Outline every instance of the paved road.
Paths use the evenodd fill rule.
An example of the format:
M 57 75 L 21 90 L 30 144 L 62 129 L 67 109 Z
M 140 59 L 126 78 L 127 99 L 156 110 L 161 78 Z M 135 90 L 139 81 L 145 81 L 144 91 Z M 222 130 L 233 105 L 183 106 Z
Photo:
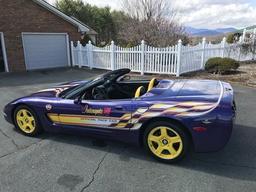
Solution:
M 106 192 L 133 191 L 145 192 L 152 191 L 204 191 L 256 191 L 256 96 L 256 90 L 234 85 L 238 109 L 238 115 L 231 139 L 227 146 L 221 151 L 213 153 L 196 154 L 192 152 L 186 159 L 177 165 L 168 165 L 159 163 L 152 159 L 140 148 L 116 142 L 106 141 L 98 141 L 91 138 L 57 134 L 52 135 L 45 133 L 39 138 L 30 138 L 23 136 L 14 130 L 13 126 L 7 123 L 0 116 L 0 191 L 6 192 L 49 191 L 59 192 L 80 191 L 102 191 Z M 83 79 L 102 72 L 100 70 L 92 73 L 75 70 L 65 70 L 58 72 L 39 72 L 26 74 L 0 75 L 0 111 L 4 104 L 15 98 L 19 97 L 42 88 L 46 88 L 49 84 L 63 81 L 69 79 Z

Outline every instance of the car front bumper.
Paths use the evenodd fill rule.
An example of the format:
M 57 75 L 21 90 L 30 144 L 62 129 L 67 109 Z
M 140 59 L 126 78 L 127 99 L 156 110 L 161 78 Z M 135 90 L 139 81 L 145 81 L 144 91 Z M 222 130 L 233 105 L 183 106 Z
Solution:
M 5 107 L 2 113 L 2 114 L 5 120 L 10 123 L 13 124 L 12 116 L 11 111 L 12 111 L 10 106 L 8 105 L 6 106 Z

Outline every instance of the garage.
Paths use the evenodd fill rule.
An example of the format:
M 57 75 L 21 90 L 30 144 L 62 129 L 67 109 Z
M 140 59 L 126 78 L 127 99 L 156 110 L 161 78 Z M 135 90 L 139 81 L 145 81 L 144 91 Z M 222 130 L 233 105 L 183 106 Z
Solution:
M 70 65 L 68 35 L 64 33 L 23 33 L 22 36 L 25 60 L 26 70 L 31 70 L 51 68 L 64 67 L 66 67 Z
M 24 0 L 20 1 L 14 0 L 6 0 L 3 6 L 0 6 L 0 72 L 16 72 L 63 67 L 67 67 L 72 66 L 70 52 L 70 42 L 82 41 L 85 36 L 89 36 L 89 38 L 96 41 L 97 32 L 77 19 L 69 16 L 62 12 L 58 9 L 45 1 L 41 0 Z

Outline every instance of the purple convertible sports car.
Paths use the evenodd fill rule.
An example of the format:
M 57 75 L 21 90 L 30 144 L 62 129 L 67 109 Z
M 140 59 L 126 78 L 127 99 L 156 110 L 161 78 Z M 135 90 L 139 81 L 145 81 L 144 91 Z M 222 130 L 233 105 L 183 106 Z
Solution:
M 6 105 L 4 109 L 4 116 L 7 121 L 11 123 L 24 134 L 28 136 L 35 136 L 43 131 L 58 132 L 75 132 L 84 133 L 102 138 L 114 139 L 140 145 L 144 145 L 145 149 L 154 157 L 159 160 L 172 163 L 177 161 L 184 157 L 190 147 L 193 147 L 196 152 L 206 152 L 220 150 L 228 141 L 232 131 L 233 121 L 236 111 L 232 87 L 228 83 L 210 80 L 158 80 L 154 78 L 150 81 L 144 80 L 131 80 L 129 75 L 130 69 L 121 69 L 112 71 L 87 81 L 79 81 L 66 83 L 49 89 L 43 90 L 28 96 L 20 98 Z

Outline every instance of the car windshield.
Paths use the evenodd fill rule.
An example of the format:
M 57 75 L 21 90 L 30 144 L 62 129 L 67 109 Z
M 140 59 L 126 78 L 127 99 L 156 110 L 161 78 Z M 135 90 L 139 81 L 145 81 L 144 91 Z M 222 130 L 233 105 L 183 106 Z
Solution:
M 72 95 L 78 92 L 86 87 L 88 86 L 86 85 L 90 85 L 97 81 L 100 81 L 98 80 L 102 79 L 102 75 L 97 76 L 96 78 L 94 77 L 86 80 L 86 82 L 85 82 L 73 87 L 71 87 L 64 91 L 59 94 L 59 97 L 64 98 L 69 97 L 70 94 L 72 94 Z
M 90 79 L 86 79 L 88 80 L 86 82 L 74 87 L 72 87 L 62 92 L 59 96 L 59 97 L 69 99 L 67 98 L 72 98 L 76 96 L 82 91 L 85 89 L 86 89 L 93 85 L 97 84 L 101 82 L 112 81 L 117 79 L 117 78 L 130 72 L 130 70 L 128 69 L 119 69 L 117 70 L 108 72 L 104 74 L 99 75 Z

